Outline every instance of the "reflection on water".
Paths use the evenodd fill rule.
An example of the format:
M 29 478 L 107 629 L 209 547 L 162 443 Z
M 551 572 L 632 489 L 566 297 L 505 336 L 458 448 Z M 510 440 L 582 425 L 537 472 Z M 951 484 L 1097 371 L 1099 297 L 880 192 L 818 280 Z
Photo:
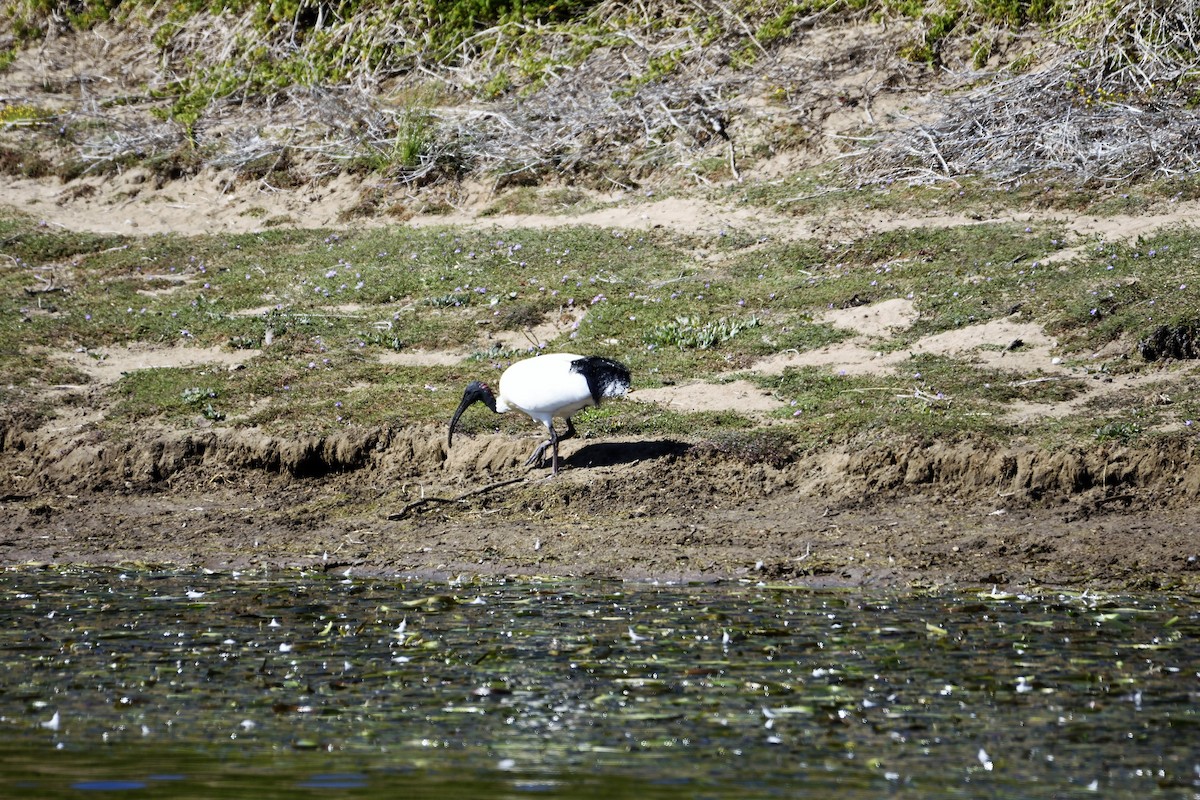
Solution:
M 499 581 L 453 585 L 312 574 L 249 575 L 23 569 L 1 573 L 0 720 L 0 796 L 270 797 L 308 795 L 347 797 L 858 797 L 1200 796 L 1200 605 L 1195 597 L 1103 597 L 1047 592 L 1031 595 L 838 592 L 744 584 L 688 587 L 589 582 Z

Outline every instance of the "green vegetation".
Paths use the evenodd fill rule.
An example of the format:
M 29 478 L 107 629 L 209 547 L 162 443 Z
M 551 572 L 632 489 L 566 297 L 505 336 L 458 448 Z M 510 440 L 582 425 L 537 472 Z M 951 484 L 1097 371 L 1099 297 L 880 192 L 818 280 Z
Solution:
M 800 216 L 836 212 L 848 206 L 887 212 L 909 213 L 913 211 L 968 215 L 983 220 L 1016 209 L 1030 209 L 1084 212 L 1104 216 L 1145 212 L 1162 203 L 1200 197 L 1196 176 L 1188 174 L 1110 187 L 1084 187 L 1051 173 L 1024 176 L 1022 180 L 1002 183 L 978 178 L 963 178 L 950 183 L 926 183 L 889 180 L 845 186 L 839 177 L 826 169 L 801 171 L 777 180 L 750 184 L 713 191 L 714 196 L 779 213 Z
M 732 320 L 724 317 L 714 321 L 703 322 L 696 317 L 680 316 L 655 326 L 645 337 L 648 342 L 654 345 L 675 346 L 682 350 L 690 348 L 709 349 L 726 343 L 745 330 L 760 326 L 756 317 Z
M 131 371 L 111 389 L 113 430 L 153 416 L 184 425 L 191 420 L 311 433 L 351 424 L 442 423 L 466 380 L 493 377 L 508 363 L 542 348 L 604 354 L 627 362 L 641 388 L 738 375 L 763 357 L 831 345 L 851 334 L 822 320 L 822 312 L 896 299 L 908 300 L 918 315 L 915 324 L 871 346 L 897 354 L 926 337 L 1004 318 L 1035 322 L 1059 339 L 1063 358 L 1089 365 L 1088 354 L 1115 344 L 1124 357 L 1092 366 L 1118 372 L 1154 368 L 1145 358 L 1189 357 L 1199 324 L 1195 299 L 1200 234 L 1188 227 L 1166 231 L 1130 246 L 1074 243 L 1058 225 L 979 225 L 881 233 L 849 243 L 764 243 L 733 229 L 709 242 L 665 233 L 641 234 L 581 226 L 544 230 L 375 229 L 353 232 L 278 230 L 246 235 L 117 237 L 66 233 L 11 214 L 0 220 L 0 236 L 14 261 L 0 272 L 0 367 L 7 377 L 6 403 L 31 402 L 40 386 L 89 381 L 53 355 L 80 352 L 101 360 L 131 343 L 165 347 L 247 350 L 245 368 L 232 371 L 222 364 Z M 582 419 L 596 433 L 705 437 L 721 453 L 763 452 L 775 461 L 786 448 L 892 434 L 1007 437 L 1014 432 L 1005 415 L 1012 404 L 1061 402 L 1076 397 L 1085 379 L 984 369 L 961 359 L 922 354 L 900 359 L 892 376 L 844 376 L 831 369 L 789 368 L 778 374 L 744 373 L 779 400 L 777 439 L 758 440 L 753 421 L 735 412 L 677 413 L 634 399 L 589 411 Z M 1082 420 L 1039 423 L 1055 436 L 1127 440 L 1173 427 L 1200 414 L 1194 389 L 1183 377 L 1162 391 L 1175 399 L 1107 401 Z M 560 319 L 575 320 L 552 338 L 515 350 L 487 349 L 455 366 L 391 365 L 389 353 L 477 349 L 487 332 L 526 331 Z M 473 413 L 463 419 L 464 431 L 527 429 L 522 419 Z M 722 253 L 720 261 L 700 269 L 690 254 L 700 248 Z

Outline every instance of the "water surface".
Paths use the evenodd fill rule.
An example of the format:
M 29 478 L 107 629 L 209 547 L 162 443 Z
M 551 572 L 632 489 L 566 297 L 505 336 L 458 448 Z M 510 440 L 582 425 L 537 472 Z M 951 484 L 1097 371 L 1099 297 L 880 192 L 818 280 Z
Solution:
M 504 581 L 452 584 L 293 573 L 271 575 L 16 569 L 1 573 L 0 678 L 0 796 L 509 797 L 1031 797 L 1200 796 L 1200 602 L 1189 596 L 1094 596 L 1046 591 L 1034 594 L 845 592 L 759 585 L 660 586 L 603 582 Z

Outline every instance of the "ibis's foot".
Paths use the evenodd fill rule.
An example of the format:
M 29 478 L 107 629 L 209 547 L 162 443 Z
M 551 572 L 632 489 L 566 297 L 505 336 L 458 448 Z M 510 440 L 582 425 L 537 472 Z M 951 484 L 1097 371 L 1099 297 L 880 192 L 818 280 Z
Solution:
M 528 459 L 525 463 L 526 468 L 527 467 L 536 463 L 541 464 L 545 450 L 553 444 L 552 441 L 548 440 L 540 445 Z

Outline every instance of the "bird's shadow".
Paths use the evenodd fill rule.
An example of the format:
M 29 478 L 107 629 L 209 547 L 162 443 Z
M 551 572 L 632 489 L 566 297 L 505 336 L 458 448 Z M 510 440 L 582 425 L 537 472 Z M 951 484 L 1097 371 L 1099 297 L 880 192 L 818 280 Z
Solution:
M 585 445 L 563 459 L 564 464 L 574 467 L 600 467 L 613 466 L 682 455 L 692 446 L 688 443 L 672 440 L 656 440 L 637 442 L 603 442 Z

